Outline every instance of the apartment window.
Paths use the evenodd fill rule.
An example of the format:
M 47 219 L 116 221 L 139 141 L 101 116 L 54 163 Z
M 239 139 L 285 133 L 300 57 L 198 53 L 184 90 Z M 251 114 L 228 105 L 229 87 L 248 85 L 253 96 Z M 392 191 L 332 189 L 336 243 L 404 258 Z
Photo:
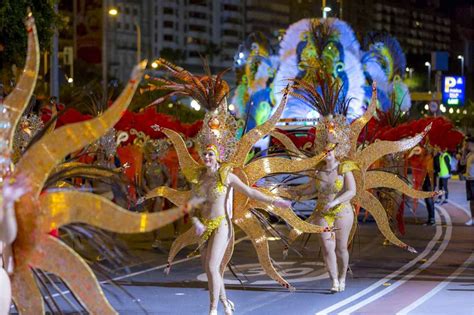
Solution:
M 163 37 L 165 41 L 169 41 L 172 42 L 173 40 L 173 35 L 165 34 L 167 35 L 163 35 L 165 36 Z
M 127 15 L 130 14 L 130 9 L 127 7 L 126 6 L 124 11 L 126 15 L 127 13 Z
M 223 30 L 223 35 L 235 36 L 239 36 L 239 32 L 236 30 Z
M 124 29 L 127 30 L 131 29 L 130 28 L 130 25 L 127 23 L 124 24 Z
M 200 57 L 200 53 L 196 51 L 190 51 L 189 53 L 189 57 Z
M 194 12 L 192 11 L 188 13 L 188 15 L 190 18 L 205 19 L 207 18 L 206 14 L 202 12 Z
M 233 11 L 237 12 L 239 11 L 239 7 L 235 5 L 229 4 L 224 4 L 223 7 L 224 10 L 227 11 Z
M 174 12 L 173 8 L 165 7 L 164 9 L 163 7 L 163 12 L 164 14 L 168 14 L 170 15 L 174 14 Z
M 189 4 L 193 5 L 206 6 L 206 0 L 189 0 Z
M 158 35 L 156 32 L 154 35 L 154 41 L 157 42 L 158 42 Z
M 174 24 L 172 21 L 164 21 L 163 23 L 163 27 L 168 28 L 173 28 Z
M 117 22 L 117 29 L 120 29 L 121 27 L 121 23 L 119 22 Z
M 197 25 L 189 25 L 189 31 L 205 32 L 206 31 L 206 27 L 205 26 Z
M 135 7 L 133 10 L 133 15 L 136 16 L 138 15 L 138 11 Z

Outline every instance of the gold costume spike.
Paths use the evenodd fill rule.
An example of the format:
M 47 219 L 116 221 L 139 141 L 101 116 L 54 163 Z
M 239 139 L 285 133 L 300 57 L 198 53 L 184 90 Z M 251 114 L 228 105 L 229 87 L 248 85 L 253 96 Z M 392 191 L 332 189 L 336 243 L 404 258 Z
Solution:
M 179 207 L 184 206 L 185 204 L 191 197 L 192 196 L 191 191 L 182 191 L 173 189 L 166 186 L 161 186 L 154 189 L 148 193 L 146 194 L 145 199 L 149 199 L 157 197 L 161 197 L 165 198 L 171 202 L 175 205 Z
M 93 272 L 80 256 L 70 248 L 55 237 L 48 235 L 43 235 L 32 258 L 31 265 L 44 271 L 53 273 L 63 279 L 75 296 L 87 310 L 90 314 L 118 314 L 109 303 L 106 298 Z M 50 258 L 55 256 L 55 260 Z
M 363 150 L 358 155 L 355 161 L 361 166 L 361 169 L 366 169 L 372 165 L 376 161 L 383 156 L 408 150 L 416 146 L 424 137 L 431 128 L 431 124 L 426 127 L 424 131 L 411 138 L 403 140 L 397 141 L 381 141 L 373 143 Z
M 376 84 L 375 81 L 372 85 L 372 95 L 371 100 L 367 109 L 364 114 L 357 119 L 353 121 L 350 126 L 351 132 L 351 140 L 349 156 L 353 156 L 356 154 L 359 135 L 365 126 L 370 120 L 375 112 L 377 103 L 377 93 Z
M 304 232 L 298 229 L 294 228 L 293 228 L 288 235 L 288 243 L 291 244 Z M 317 211 L 313 211 L 311 214 L 305 221 L 306 222 L 310 224 L 313 224 L 313 222 L 317 214 Z
M 4 105 L 8 110 L 11 126 L 8 132 L 9 150 L 12 150 L 13 146 L 13 139 L 16 127 L 24 111 L 28 105 L 32 94 L 34 90 L 39 70 L 40 58 L 40 50 L 35 22 L 31 12 L 28 12 L 28 16 L 25 22 L 26 29 L 28 34 L 28 41 L 27 56 L 23 72 L 17 84 L 12 92 L 4 99 Z
M 388 220 L 386 212 L 384 208 L 378 199 L 370 192 L 365 191 L 360 194 L 358 200 L 360 206 L 370 212 L 370 213 L 374 218 L 376 222 L 379 229 L 386 239 L 390 241 L 391 243 L 404 249 L 414 252 L 414 250 L 406 244 L 399 240 L 392 231 Z
M 248 179 L 251 186 L 258 180 L 268 175 L 280 173 L 295 173 L 307 170 L 313 168 L 322 161 L 323 161 L 327 154 L 327 152 L 322 152 L 317 155 L 313 157 L 308 159 L 290 160 L 286 158 L 273 157 L 263 158 L 258 159 L 248 164 L 244 169 L 245 173 L 248 174 Z
M 296 146 L 289 137 L 282 133 L 277 131 L 273 131 L 269 134 L 273 137 L 280 141 L 285 148 L 291 153 L 298 156 L 299 157 L 306 157 Z M 290 155 L 291 159 L 295 159 L 295 157 Z
M 33 192 L 38 196 L 43 185 L 50 173 L 61 160 L 70 153 L 78 150 L 102 136 L 119 120 L 130 102 L 141 79 L 146 65 L 146 60 L 135 67 L 132 76 L 124 90 L 110 108 L 104 112 L 104 114 L 96 118 L 84 122 L 76 123 L 64 126 L 45 136 L 33 145 L 21 158 L 17 165 L 16 169 L 28 175 L 29 183 Z
M 196 244 L 198 243 L 200 238 L 196 235 L 194 226 L 190 228 L 185 232 L 177 237 L 175 241 L 173 242 L 169 252 L 168 259 L 168 264 L 171 265 L 176 255 L 184 248 L 191 245 Z
M 293 228 L 305 233 L 320 233 L 324 232 L 329 231 L 328 229 L 317 225 L 314 225 L 306 221 L 302 220 L 295 214 L 291 208 L 281 208 L 275 207 L 266 203 L 261 202 L 257 201 L 251 201 L 248 207 L 254 208 L 261 209 L 271 214 L 273 214 L 281 218 L 288 224 Z M 265 194 L 270 195 L 267 190 L 261 189 L 257 189 Z
M 92 167 L 85 165 L 79 166 L 74 167 L 69 170 L 65 171 L 65 167 L 63 170 L 60 177 L 63 179 L 78 177 L 102 178 L 106 178 L 118 174 L 112 170 L 108 169 L 103 169 Z M 53 178 L 49 177 L 48 180 L 48 184 L 53 184 L 49 181 Z
M 269 247 L 265 232 L 256 218 L 252 215 L 250 211 L 246 211 L 240 215 L 235 217 L 233 221 L 240 228 L 249 236 L 255 249 L 257 253 L 258 259 L 263 269 L 269 277 L 276 281 L 281 285 L 287 288 L 292 288 L 288 282 L 279 274 L 273 265 L 269 252 Z
M 365 189 L 382 188 L 388 188 L 395 189 L 410 197 L 419 199 L 430 198 L 436 196 L 438 192 L 432 192 L 420 191 L 415 189 L 411 187 L 398 176 L 398 175 L 386 172 L 380 171 L 368 171 L 366 174 Z
M 64 162 L 66 163 L 62 163 L 56 166 L 51 173 L 55 173 L 60 172 L 66 169 L 71 168 L 79 167 L 89 165 L 84 163 L 78 162 Z
M 58 192 L 48 192 L 40 196 L 40 203 L 41 209 L 46 217 L 41 224 L 42 231 L 47 233 L 52 229 L 71 223 L 86 223 L 112 232 L 121 233 L 138 233 L 152 231 L 164 226 L 182 217 L 187 211 L 183 208 L 174 208 L 164 211 L 153 213 L 137 213 L 125 210 L 107 199 L 98 195 L 76 191 L 62 191 Z
M 20 268 L 17 266 L 14 273 L 11 277 L 12 285 L 12 297 L 20 315 L 30 315 L 43 314 L 45 313 L 44 308 L 43 298 L 34 278 L 33 274 L 29 266 L 24 266 Z
M 272 117 L 268 119 L 265 123 L 256 127 L 248 132 L 249 133 L 244 134 L 239 143 L 238 148 L 232 157 L 231 156 L 230 162 L 237 165 L 243 165 L 245 162 L 248 154 L 254 145 L 262 138 L 272 131 L 282 114 L 288 100 L 288 95 L 286 91 L 280 103 Z
M 235 233 L 232 223 L 230 226 L 231 234 L 230 239 L 223 257 L 220 268 L 220 272 L 223 276 L 224 275 L 226 268 L 232 257 L 234 249 L 235 241 Z
M 203 166 L 194 159 L 187 150 L 186 145 L 184 141 L 180 135 L 176 132 L 170 129 L 164 128 L 162 131 L 170 140 L 173 144 L 179 158 L 179 164 L 183 173 L 187 180 L 192 183 L 197 183 L 199 177 Z

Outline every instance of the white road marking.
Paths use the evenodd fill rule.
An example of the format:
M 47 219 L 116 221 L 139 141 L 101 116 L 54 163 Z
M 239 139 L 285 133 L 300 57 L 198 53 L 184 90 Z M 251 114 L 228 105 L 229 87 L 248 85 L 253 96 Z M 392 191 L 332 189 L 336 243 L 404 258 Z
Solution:
M 469 219 L 471 218 L 471 214 L 470 211 L 469 211 L 463 206 L 453 201 L 449 200 L 447 200 L 447 202 L 455 206 L 461 210 L 467 215 Z
M 416 308 L 424 303 L 431 298 L 449 284 L 453 280 L 457 278 L 470 264 L 474 262 L 474 253 L 472 253 L 470 257 L 458 268 L 448 277 L 444 281 L 440 283 L 434 288 L 420 298 L 398 312 L 397 311 L 397 315 L 403 315 L 407 314 Z
M 451 218 L 449 214 L 442 206 L 438 206 L 438 208 L 442 213 L 445 218 L 446 222 L 446 230 L 443 241 L 439 247 L 436 251 L 427 261 L 407 275 L 405 275 L 402 279 L 395 282 L 391 285 L 371 296 L 366 298 L 362 301 L 346 309 L 339 313 L 341 315 L 346 315 L 351 313 L 367 305 L 391 292 L 427 268 L 438 259 L 440 255 L 444 252 L 448 245 L 450 241 L 452 233 L 452 225 Z
M 363 290 L 329 307 L 317 312 L 316 315 L 325 315 L 342 307 L 350 303 L 377 289 L 385 283 L 398 276 L 413 266 L 420 261 L 431 252 L 431 251 L 437 243 L 441 236 L 442 232 L 441 220 L 439 216 L 436 216 L 436 230 L 435 234 L 422 253 L 421 253 L 409 262 L 397 270 Z

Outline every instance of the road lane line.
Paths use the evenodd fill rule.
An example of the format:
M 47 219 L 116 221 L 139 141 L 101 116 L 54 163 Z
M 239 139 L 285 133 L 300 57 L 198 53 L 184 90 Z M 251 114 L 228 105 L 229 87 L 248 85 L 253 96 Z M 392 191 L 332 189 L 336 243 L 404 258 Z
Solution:
M 470 210 L 469 212 L 464 206 L 463 206 L 455 202 L 450 200 L 445 200 L 449 203 L 460 209 L 467 215 L 470 220 L 471 216 Z
M 446 221 L 446 230 L 444 238 L 441 244 L 434 254 L 424 263 L 416 269 L 407 275 L 406 275 L 400 280 L 394 281 L 396 282 L 384 289 L 356 304 L 338 313 L 338 314 L 343 315 L 347 315 L 367 305 L 391 292 L 403 284 L 408 281 L 427 268 L 438 259 L 440 255 L 444 252 L 448 245 L 450 241 L 452 233 L 452 223 L 451 218 L 448 212 L 441 206 L 436 207 L 441 211 Z
M 355 301 L 360 298 L 378 288 L 385 283 L 390 280 L 398 276 L 413 266 L 429 254 L 440 238 L 442 234 L 442 229 L 440 216 L 436 216 L 436 230 L 435 234 L 422 253 L 421 253 L 409 262 L 397 270 L 393 272 L 389 275 L 373 284 L 365 289 L 329 307 L 317 312 L 316 315 L 325 315 Z
M 398 312 L 397 311 L 397 315 L 405 315 L 424 303 L 431 298 L 449 284 L 453 280 L 457 278 L 470 264 L 474 262 L 474 253 L 472 253 L 470 257 L 448 277 L 444 281 L 440 283 L 434 288 L 423 296 Z

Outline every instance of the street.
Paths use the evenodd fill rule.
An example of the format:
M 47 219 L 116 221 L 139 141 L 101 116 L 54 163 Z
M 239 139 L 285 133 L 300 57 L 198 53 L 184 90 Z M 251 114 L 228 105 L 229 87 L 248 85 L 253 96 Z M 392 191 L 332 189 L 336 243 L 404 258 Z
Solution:
M 350 269 L 345 292 L 334 294 L 329 293 L 330 283 L 324 267 L 316 236 L 312 236 L 303 248 L 306 239 L 299 239 L 294 246 L 304 257 L 299 257 L 297 253 L 290 251 L 287 258 L 283 259 L 283 244 L 277 240 L 271 241 L 271 253 L 279 268 L 285 272 L 287 280 L 297 288 L 293 293 L 280 287 L 262 272 L 250 242 L 238 232 L 236 236 L 237 243 L 231 265 L 240 279 L 235 278 L 230 271 L 226 271 L 226 285 L 228 297 L 236 304 L 236 314 L 430 314 L 474 314 L 474 304 L 472 300 L 474 289 L 474 256 L 473 251 L 474 227 L 463 225 L 468 219 L 468 206 L 464 193 L 464 182 L 450 181 L 450 202 L 441 206 L 437 205 L 436 226 L 422 226 L 426 219 L 425 202 L 420 202 L 415 216 L 407 211 L 406 235 L 401 238 L 416 249 L 418 254 L 412 254 L 396 247 L 383 245 L 383 238 L 373 222 L 359 222 L 359 229 L 351 254 Z M 163 271 L 166 266 L 166 253 L 151 248 L 152 235 L 134 239 L 135 253 L 140 256 L 141 263 L 130 267 L 131 273 L 115 276 L 113 280 L 127 290 L 129 295 L 106 281 L 102 281 L 105 292 L 113 306 L 122 314 L 207 314 L 208 298 L 206 279 L 198 257 L 186 258 L 192 247 L 179 254 L 168 276 Z

